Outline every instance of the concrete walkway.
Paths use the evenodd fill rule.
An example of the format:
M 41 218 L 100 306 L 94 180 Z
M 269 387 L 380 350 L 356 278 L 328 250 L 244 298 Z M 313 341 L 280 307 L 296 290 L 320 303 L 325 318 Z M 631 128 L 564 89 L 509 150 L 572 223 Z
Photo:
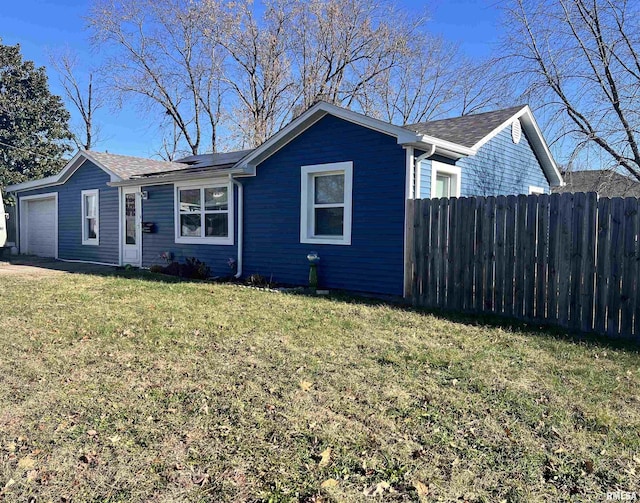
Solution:
M 115 267 L 90 264 L 65 262 L 52 259 L 32 256 L 18 256 L 12 257 L 6 261 L 0 260 L 0 277 L 7 275 L 19 275 L 40 276 L 61 274 L 68 273 L 93 274 L 109 274 L 114 272 Z

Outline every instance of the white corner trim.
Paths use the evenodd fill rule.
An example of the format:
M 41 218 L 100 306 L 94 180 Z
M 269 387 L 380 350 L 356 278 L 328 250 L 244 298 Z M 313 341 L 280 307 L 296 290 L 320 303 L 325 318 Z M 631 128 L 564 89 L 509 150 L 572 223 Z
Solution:
M 453 177 L 454 189 L 454 193 L 452 197 L 460 197 L 461 191 L 461 168 L 457 166 L 451 165 L 437 161 L 431 161 L 431 198 L 436 198 L 436 178 L 438 173 L 450 175 Z
M 100 228 L 100 216 L 99 189 L 93 189 L 89 190 L 81 190 L 81 223 L 82 245 L 99 246 Z M 86 212 L 85 197 L 93 194 L 96 198 L 96 213 L 95 217 L 96 221 L 96 238 L 87 238 L 85 235 L 85 229 Z
M 219 245 L 234 245 L 234 239 L 235 222 L 234 215 L 234 186 L 228 177 L 223 178 L 211 178 L 203 180 L 194 181 L 192 180 L 174 183 L 174 242 L 177 244 L 196 244 Z M 215 187 L 226 187 L 228 196 L 227 212 L 228 226 L 228 237 L 185 237 L 180 235 L 180 214 L 179 189 L 198 189 L 213 188 Z M 200 202 L 204 206 L 204 199 Z
M 529 184 L 528 191 L 529 195 L 540 195 L 545 194 L 545 192 L 544 188 L 538 186 L 530 185 Z
M 351 245 L 352 223 L 353 174 L 353 161 L 301 166 L 300 220 L 300 243 L 313 244 Z M 343 205 L 344 209 L 343 236 L 314 236 L 314 199 L 312 178 L 318 174 L 333 174 L 344 174 L 344 200 Z
M 124 202 L 123 189 L 120 187 L 118 187 L 118 244 L 118 267 L 123 265 L 122 261 L 123 251 L 122 247 L 123 245 L 123 227 L 122 222 L 124 215 Z
M 54 258 L 58 259 L 58 192 L 50 192 L 41 194 L 19 197 L 19 233 L 18 231 L 20 252 L 24 253 L 28 251 L 28 242 L 26 230 L 26 220 L 28 216 L 28 212 L 24 203 L 34 200 L 43 199 L 49 199 L 53 198 L 55 202 L 55 212 L 54 221 L 55 231 L 54 235 L 55 247 L 55 254 Z

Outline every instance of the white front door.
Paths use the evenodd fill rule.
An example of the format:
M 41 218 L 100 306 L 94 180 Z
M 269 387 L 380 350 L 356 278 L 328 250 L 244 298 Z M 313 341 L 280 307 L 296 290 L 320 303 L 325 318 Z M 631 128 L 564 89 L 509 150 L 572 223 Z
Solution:
M 122 261 L 123 265 L 128 264 L 139 267 L 142 265 L 142 231 L 141 196 L 140 187 L 130 188 L 122 188 L 122 206 L 121 210 L 122 222 L 121 229 L 122 235 L 121 239 L 122 245 Z

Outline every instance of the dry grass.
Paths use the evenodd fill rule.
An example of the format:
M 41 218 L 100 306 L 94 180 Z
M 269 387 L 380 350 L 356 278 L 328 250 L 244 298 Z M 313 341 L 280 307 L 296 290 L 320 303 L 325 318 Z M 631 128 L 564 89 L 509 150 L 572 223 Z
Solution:
M 640 358 L 637 352 L 596 343 L 573 343 L 540 331 L 476 325 L 385 305 L 268 293 L 226 285 L 161 282 L 156 276 L 112 277 L 61 275 L 42 278 L 7 276 L 0 278 L 0 501 L 26 501 L 32 494 L 39 501 L 359 501 L 364 500 L 421 501 L 601 501 L 607 490 L 639 490 L 640 458 Z M 382 482 L 382 496 L 367 497 L 364 492 Z

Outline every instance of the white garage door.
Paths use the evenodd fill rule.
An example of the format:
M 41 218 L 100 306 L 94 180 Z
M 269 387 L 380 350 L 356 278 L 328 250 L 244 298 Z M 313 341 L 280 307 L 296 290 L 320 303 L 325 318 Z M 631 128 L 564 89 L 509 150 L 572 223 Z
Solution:
M 56 201 L 55 197 L 45 199 L 35 199 L 24 201 L 23 226 L 23 240 L 22 252 L 24 253 L 46 257 L 54 257 L 57 255 L 56 250 L 56 235 L 57 231 L 56 226 L 57 214 Z

